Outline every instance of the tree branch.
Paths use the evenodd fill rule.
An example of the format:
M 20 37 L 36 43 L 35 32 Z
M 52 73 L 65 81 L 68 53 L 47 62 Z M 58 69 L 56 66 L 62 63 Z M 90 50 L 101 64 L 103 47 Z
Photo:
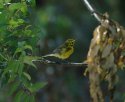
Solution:
M 88 65 L 83 62 L 79 63 L 73 62 L 68 62 L 64 61 L 66 62 L 62 61 L 63 62 L 59 61 L 61 62 L 57 61 L 59 62 L 53 61 L 52 61 L 42 58 L 44 59 L 36 60 L 32 60 L 32 62 L 39 62 L 43 64 L 52 65 L 57 65 L 70 66 L 80 67 L 81 66 L 86 66 Z M 7 66 L 7 62 L 3 62 L 2 64 L 0 61 L 0 68 L 3 67 Z
M 40 62 L 44 64 L 51 65 L 57 65 L 70 66 L 80 67 L 81 66 L 85 66 L 86 64 L 82 62 L 83 63 L 79 63 L 67 62 L 60 62 L 62 61 L 58 62 L 52 61 L 46 59 L 42 59 L 40 60 L 31 60 L 34 62 Z

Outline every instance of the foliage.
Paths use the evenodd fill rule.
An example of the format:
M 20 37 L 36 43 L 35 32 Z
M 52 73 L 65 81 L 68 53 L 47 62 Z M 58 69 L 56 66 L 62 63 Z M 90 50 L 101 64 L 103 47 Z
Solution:
M 30 68 L 36 68 L 36 65 L 31 61 L 39 58 L 35 56 L 33 56 L 33 48 L 36 42 L 37 36 L 36 36 L 39 30 L 32 22 L 31 16 L 32 16 L 33 9 L 31 8 L 35 6 L 35 0 L 22 0 L 15 2 L 12 0 L 0 0 L 0 45 L 0 80 L 1 88 L 6 88 L 4 87 L 9 86 L 9 90 L 10 90 L 8 94 L 11 95 L 15 95 L 15 102 L 35 102 L 35 94 L 38 90 L 46 85 L 46 83 L 42 82 L 32 83 L 31 77 L 27 70 Z

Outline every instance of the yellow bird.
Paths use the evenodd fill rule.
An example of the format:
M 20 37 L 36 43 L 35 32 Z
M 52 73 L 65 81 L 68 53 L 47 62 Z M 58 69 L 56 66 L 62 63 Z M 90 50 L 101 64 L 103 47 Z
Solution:
M 51 54 L 47 54 L 47 55 L 41 57 L 46 57 L 51 56 L 56 57 L 60 59 L 64 60 L 70 57 L 70 56 L 74 51 L 74 46 L 75 40 L 73 39 L 69 39 L 67 40 L 61 45 L 54 50 Z

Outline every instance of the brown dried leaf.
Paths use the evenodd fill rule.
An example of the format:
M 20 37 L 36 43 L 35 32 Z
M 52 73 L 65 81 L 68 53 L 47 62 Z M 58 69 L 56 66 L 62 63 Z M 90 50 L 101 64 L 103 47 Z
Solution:
M 102 58 L 104 58 L 108 56 L 111 52 L 112 46 L 111 44 L 108 44 L 104 49 L 102 52 Z
M 108 69 L 114 66 L 115 65 L 114 62 L 114 56 L 112 52 L 106 59 L 106 61 L 104 65 L 102 66 L 106 69 Z
M 93 58 L 97 55 L 100 48 L 100 47 L 101 46 L 97 45 L 95 46 L 91 49 L 89 51 L 88 56 L 92 58 Z

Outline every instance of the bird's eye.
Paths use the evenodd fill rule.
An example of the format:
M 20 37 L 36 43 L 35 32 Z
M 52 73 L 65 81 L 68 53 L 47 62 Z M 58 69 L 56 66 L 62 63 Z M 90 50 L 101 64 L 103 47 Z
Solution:
M 74 42 L 71 42 L 70 45 L 73 45 Z

